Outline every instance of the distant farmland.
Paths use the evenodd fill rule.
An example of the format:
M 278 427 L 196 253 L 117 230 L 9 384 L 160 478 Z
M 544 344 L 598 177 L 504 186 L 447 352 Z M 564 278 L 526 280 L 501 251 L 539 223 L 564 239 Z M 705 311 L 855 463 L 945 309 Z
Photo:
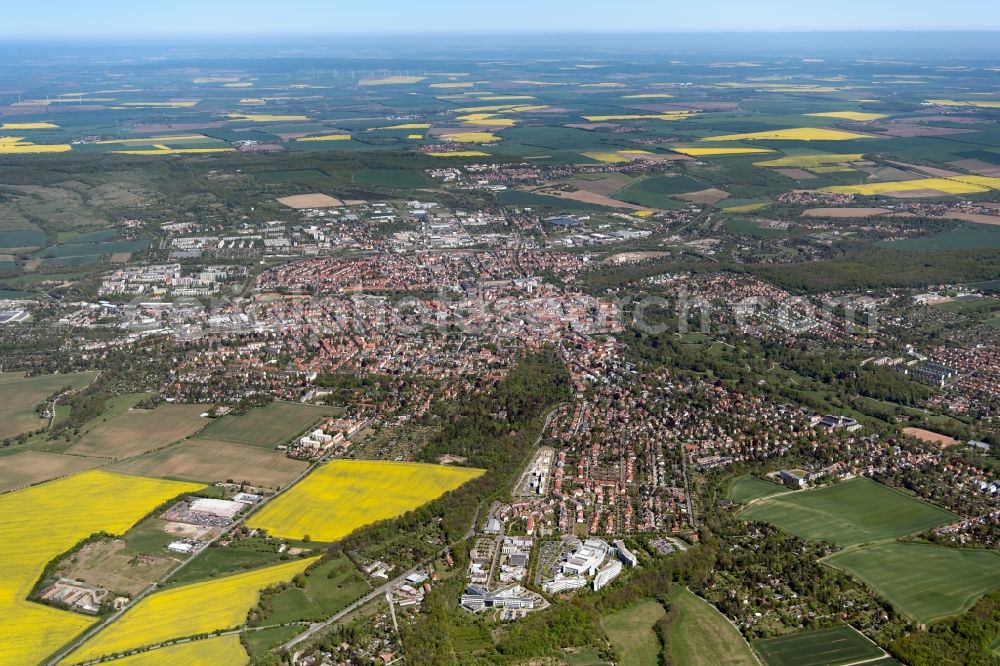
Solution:
M 152 451 L 190 436 L 210 422 L 200 416 L 206 410 L 204 405 L 161 405 L 152 410 L 131 409 L 98 424 L 85 433 L 78 442 L 68 449 L 68 454 L 118 459 L 125 458 Z
M 256 408 L 241 416 L 224 416 L 216 420 L 198 434 L 198 438 L 220 440 L 269 448 L 286 443 L 325 416 L 336 415 L 340 411 L 334 408 L 275 401 L 263 407 Z
M 814 490 L 801 491 L 761 500 L 743 510 L 739 515 L 741 519 L 768 522 L 787 532 L 806 540 L 826 540 L 845 546 L 895 538 L 919 532 L 955 520 L 956 516 L 950 512 L 909 496 L 863 477 Z
M 98 372 L 82 372 L 76 373 L 38 376 L 27 378 L 18 373 L 0 373 L 0 440 L 38 429 L 45 426 L 47 422 L 37 416 L 35 409 L 38 404 L 62 388 L 67 386 L 78 390 L 87 386 L 97 377 Z

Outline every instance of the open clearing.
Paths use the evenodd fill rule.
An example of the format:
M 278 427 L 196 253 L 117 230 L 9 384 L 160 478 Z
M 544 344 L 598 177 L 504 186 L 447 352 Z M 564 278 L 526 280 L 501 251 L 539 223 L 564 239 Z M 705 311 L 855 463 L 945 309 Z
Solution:
M 670 595 L 669 600 L 676 615 L 671 623 L 669 635 L 669 650 L 674 663 L 689 666 L 756 666 L 757 662 L 744 638 L 730 622 L 714 607 L 681 586 Z
M 761 500 L 743 510 L 739 515 L 743 520 L 754 520 L 771 523 L 783 530 L 806 540 L 826 540 L 845 546 L 901 537 L 954 521 L 958 518 L 953 513 L 901 493 L 864 477 L 860 477 L 814 490 L 801 491 Z
M 105 662 L 118 666 L 175 666 L 179 665 L 196 666 L 244 666 L 250 661 L 238 635 L 231 634 L 169 646 Z
M 752 644 L 754 648 L 764 659 L 766 666 L 842 666 L 884 657 L 886 653 L 850 626 L 843 625 L 836 627 L 774 638 L 754 640 Z
M 203 405 L 160 405 L 151 410 L 133 408 L 98 424 L 85 433 L 78 442 L 68 449 L 68 454 L 116 459 L 127 458 L 155 450 L 188 437 L 210 422 L 200 416 L 207 408 Z
M 195 439 L 114 465 L 112 469 L 126 473 L 162 478 L 172 478 L 206 482 L 229 481 L 273 488 L 278 488 L 288 483 L 307 467 L 308 463 L 289 458 L 280 452 L 268 451 L 260 447 L 208 439 Z
M 98 460 L 32 451 L 24 451 L 0 457 L 0 492 L 5 492 L 33 485 L 38 483 L 84 471 L 100 464 Z
M 170 569 L 178 564 L 182 558 L 149 555 L 139 558 L 130 550 L 124 539 L 114 539 L 89 543 L 75 553 L 74 557 L 64 559 L 59 566 L 58 575 L 80 580 L 119 593 L 136 595 L 151 584 L 161 579 Z
M 280 198 L 276 200 L 283 205 L 295 209 L 325 208 L 334 207 L 342 207 L 344 204 L 341 200 L 322 193 L 295 195 Z
M 300 573 L 317 558 L 296 560 L 278 565 L 209 581 L 170 588 L 155 593 L 143 599 L 127 611 L 118 619 L 67 657 L 67 663 L 73 664 L 171 640 L 242 626 L 250 609 L 259 599 L 260 590 L 291 579 Z
M 824 563 L 849 572 L 887 599 L 893 606 L 919 623 L 926 623 L 966 611 L 983 595 L 1000 587 L 1000 553 L 989 550 L 952 548 L 925 544 L 891 542 L 837 553 L 823 559 Z
M 601 619 L 602 626 L 621 657 L 619 662 L 620 666 L 644 666 L 658 663 L 661 646 L 654 629 L 655 623 L 667 613 L 662 605 L 654 600 L 645 600 Z
M 758 478 L 750 475 L 746 475 L 735 478 L 731 481 L 726 493 L 726 498 L 736 502 L 743 503 L 788 491 L 785 487 Z
M 925 442 L 935 444 L 943 448 L 951 447 L 960 444 L 958 440 L 952 437 L 944 435 L 920 428 L 904 428 L 902 433 L 921 440 Z
M 214 421 L 198 434 L 197 439 L 221 440 L 269 448 L 286 443 L 325 416 L 335 415 L 338 410 L 331 408 L 276 401 L 262 407 L 255 408 L 240 416 L 224 416 Z
M 272 536 L 300 539 L 307 535 L 316 541 L 335 541 L 368 524 L 402 515 L 481 475 L 484 470 L 412 463 L 336 460 L 320 467 L 279 497 L 268 503 L 248 521 L 247 526 L 266 529 Z
M 98 372 L 82 372 L 66 374 L 44 375 L 26 378 L 19 373 L 0 373 L 0 440 L 8 438 L 44 427 L 48 424 L 36 414 L 35 409 L 38 404 L 64 387 L 69 387 L 78 390 L 87 386 L 97 377 Z
M 0 547 L 0 666 L 20 666 L 26 663 L 37 663 L 59 646 L 92 624 L 93 618 L 32 603 L 26 600 L 48 562 L 96 531 L 122 534 L 147 513 L 172 497 L 199 489 L 201 485 L 146 479 L 93 470 L 66 478 L 0 496 L 0 530 L 5 535 Z

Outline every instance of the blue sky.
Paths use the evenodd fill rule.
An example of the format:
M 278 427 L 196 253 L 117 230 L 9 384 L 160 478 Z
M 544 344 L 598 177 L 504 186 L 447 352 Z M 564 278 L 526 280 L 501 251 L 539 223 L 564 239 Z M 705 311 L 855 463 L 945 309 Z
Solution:
M 482 32 L 645 32 L 831 30 L 1000 30 L 1000 2 L 993 0 L 758 0 L 298 0 L 46 0 L 42 2 L 21 1 L 7 3 L 2 12 L 7 37 L 47 36 L 115 36 L 297 33 L 436 32 L 457 33 Z

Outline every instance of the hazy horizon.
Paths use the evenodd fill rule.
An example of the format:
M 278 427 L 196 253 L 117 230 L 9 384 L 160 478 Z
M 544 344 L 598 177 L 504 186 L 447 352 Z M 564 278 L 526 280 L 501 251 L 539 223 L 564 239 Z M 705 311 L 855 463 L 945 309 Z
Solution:
M 294 0 L 277 6 L 257 0 L 234 3 L 208 3 L 185 0 L 143 7 L 140 13 L 133 4 L 115 0 L 97 0 L 87 3 L 54 0 L 43 5 L 20 3 L 5 9 L 5 41 L 56 38 L 100 39 L 105 38 L 255 36 L 331 36 L 377 34 L 467 35 L 472 34 L 607 34 L 861 32 L 983 32 L 1000 31 L 1000 5 L 987 6 L 973 0 L 954 0 L 943 13 L 940 3 L 925 0 L 873 2 L 845 0 L 827 7 L 795 0 L 772 0 L 754 3 L 726 0 L 693 5 L 671 6 L 652 0 L 638 0 L 614 6 L 594 0 L 537 2 L 510 0 L 493 10 L 479 9 L 450 0 L 428 3 L 415 11 L 413 4 L 397 0 L 379 0 L 362 3 L 324 3 L 317 0 Z

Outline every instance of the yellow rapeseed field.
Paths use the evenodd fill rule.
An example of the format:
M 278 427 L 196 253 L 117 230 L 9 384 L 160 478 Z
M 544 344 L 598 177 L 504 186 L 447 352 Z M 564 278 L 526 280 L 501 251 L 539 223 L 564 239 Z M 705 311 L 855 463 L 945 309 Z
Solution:
M 674 95 L 666 93 L 645 93 L 641 94 L 626 95 L 622 99 L 670 99 L 674 97 Z
M 653 154 L 648 151 L 642 150 L 621 150 L 613 152 L 604 152 L 598 151 L 584 152 L 583 155 L 602 162 L 613 164 L 629 162 Z
M 808 116 L 833 118 L 838 119 L 858 121 L 871 121 L 890 117 L 886 114 L 846 111 L 836 111 L 834 112 L 826 112 L 805 114 Z
M 0 123 L 0 130 L 25 130 L 48 129 L 56 129 L 60 127 L 56 124 L 47 122 L 23 122 L 21 123 Z
M 325 134 L 327 135 L 322 135 L 299 138 L 295 141 L 304 142 L 333 141 L 342 141 L 351 139 L 351 134 Z
M 105 662 L 117 666 L 246 666 L 250 660 L 237 634 L 230 634 L 160 648 Z
M 434 157 L 487 157 L 491 156 L 487 153 L 479 151 L 439 151 L 435 152 L 428 152 L 427 155 Z
M 302 121 L 310 119 L 304 115 L 284 115 L 262 114 L 243 114 L 231 113 L 226 116 L 232 120 L 238 120 L 258 122 Z
M 609 164 L 616 164 L 630 162 L 632 159 L 621 155 L 617 152 L 598 152 L 584 152 L 583 155 L 592 159 Z
M 623 121 L 632 120 L 662 120 L 666 121 L 683 120 L 693 117 L 696 112 L 686 111 L 678 111 L 676 112 L 649 114 L 623 114 L 601 115 L 589 115 L 583 117 L 590 122 Z
M 987 108 L 1000 108 L 1000 101 L 980 100 L 967 100 L 963 101 L 943 99 L 936 99 L 932 100 L 927 100 L 931 103 L 940 106 L 968 107 Z
M 463 123 L 469 125 L 477 125 L 512 127 L 518 122 L 514 119 L 498 117 L 498 115 L 493 113 L 477 113 L 459 116 L 456 118 Z
M 825 191 L 841 194 L 875 195 L 911 192 L 922 190 L 930 190 L 954 195 L 980 193 L 1000 189 L 1000 178 L 995 178 L 980 176 L 956 176 L 948 178 L 930 178 L 901 181 L 882 182 L 848 186 L 836 186 L 824 188 Z
M 847 163 L 862 160 L 864 154 L 839 154 L 824 153 L 820 154 L 790 155 L 782 158 L 754 163 L 754 166 L 770 168 L 805 168 L 833 164 Z
M 502 138 L 489 132 L 461 132 L 457 133 L 451 133 L 442 135 L 443 139 L 451 142 L 468 143 L 490 143 L 500 141 Z
M 670 149 L 675 152 L 694 157 L 703 156 L 714 156 L 737 155 L 750 154 L 771 153 L 775 152 L 774 150 L 758 148 L 736 147 L 678 147 Z
M 69 655 L 66 663 L 77 663 L 171 640 L 242 626 L 250 609 L 256 604 L 262 589 L 290 580 L 303 571 L 318 558 L 295 560 L 277 565 L 212 580 L 169 588 L 146 597 L 124 613 L 121 617 Z
M 477 84 L 473 82 L 441 82 L 439 83 L 433 83 L 429 85 L 429 88 L 436 89 L 455 89 L 472 88 Z
M 419 140 L 424 138 L 425 137 L 421 134 L 409 134 L 408 136 L 407 134 L 407 139 L 412 140 Z
M 290 538 L 300 538 L 306 535 L 317 541 L 335 541 L 368 524 L 400 515 L 440 496 L 483 474 L 485 470 L 437 465 L 375 461 L 336 460 L 324 465 L 280 496 L 267 504 L 248 521 L 249 527 L 264 528 L 272 535 Z
M 66 152 L 71 150 L 70 144 L 35 144 L 31 142 L 24 141 L 22 137 L 0 137 L 0 154 L 29 154 Z
M 830 141 L 835 141 L 876 138 L 868 135 L 840 130 L 821 128 L 802 128 L 782 129 L 707 137 L 700 140 L 705 141 L 783 140 L 798 141 L 811 141 L 815 140 Z
M 0 496 L 0 603 L 0 666 L 20 666 L 27 663 L 36 663 L 92 624 L 93 618 L 25 601 L 48 562 L 95 532 L 123 533 L 150 511 L 172 497 L 199 489 L 203 485 L 135 477 L 94 470 Z
M 244 98 L 239 101 L 239 105 L 254 106 L 266 105 L 266 100 L 262 98 Z

